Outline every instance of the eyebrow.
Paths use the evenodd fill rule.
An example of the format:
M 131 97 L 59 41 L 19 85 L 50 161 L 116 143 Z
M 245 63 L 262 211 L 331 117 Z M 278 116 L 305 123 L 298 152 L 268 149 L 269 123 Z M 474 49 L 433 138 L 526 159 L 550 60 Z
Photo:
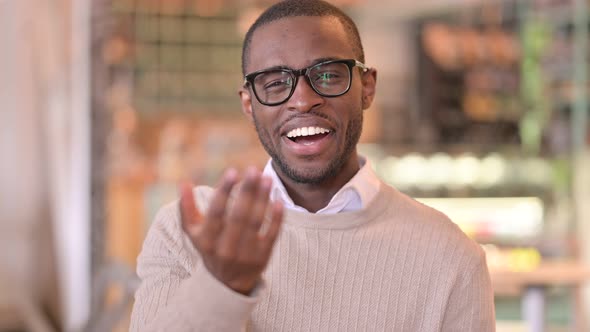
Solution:
M 336 60 L 340 60 L 343 58 L 333 57 L 325 57 L 323 58 L 319 58 L 314 60 L 310 66 L 312 66 L 316 64 L 328 61 Z
M 313 60 L 310 65 L 303 67 L 306 68 L 323 62 L 335 60 L 340 60 L 344 58 L 332 57 L 324 57 L 322 58 L 318 58 Z M 265 68 L 254 72 L 268 71 L 277 70 L 289 69 L 292 70 L 294 68 L 283 65 L 272 66 L 274 67 Z

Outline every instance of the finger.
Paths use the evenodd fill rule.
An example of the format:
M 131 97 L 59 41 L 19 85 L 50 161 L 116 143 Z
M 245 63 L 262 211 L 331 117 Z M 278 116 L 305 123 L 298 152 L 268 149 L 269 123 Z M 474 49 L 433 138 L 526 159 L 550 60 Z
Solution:
M 181 185 L 180 212 L 183 229 L 190 226 L 202 223 L 202 217 L 198 209 L 195 204 L 194 194 L 193 187 L 191 183 L 186 182 Z
M 267 255 L 271 253 L 274 243 L 280 232 L 281 226 L 283 222 L 284 216 L 284 207 L 282 203 L 278 202 L 273 202 L 271 209 L 271 218 L 269 223 L 262 227 L 261 232 L 258 234 L 260 243 L 259 247 L 262 254 Z
M 224 174 L 213 194 L 208 210 L 205 217 L 205 221 L 203 225 L 202 236 L 211 240 L 216 239 L 223 226 L 223 221 L 225 217 L 226 213 L 227 204 L 230 194 L 238 179 L 238 175 L 236 169 L 228 169 Z
M 232 256 L 236 253 L 236 249 L 239 245 L 244 227 L 249 223 L 252 205 L 258 192 L 260 179 L 260 172 L 254 168 L 249 168 L 246 173 L 244 181 L 239 189 L 225 222 L 223 231 L 220 235 L 218 246 L 220 254 L 226 256 Z
M 256 197 L 252 203 L 250 219 L 244 230 L 240 251 L 244 248 L 247 252 L 252 252 L 255 247 L 254 244 L 258 240 L 258 236 L 262 224 L 263 224 L 269 201 L 269 195 L 272 185 L 272 179 L 270 178 L 264 177 L 260 179 L 258 191 Z M 246 248 L 252 248 L 249 250 Z
M 264 218 L 269 202 L 269 196 L 272 185 L 272 179 L 265 177 L 260 179 L 259 185 L 259 189 L 255 200 L 252 205 L 250 222 L 249 227 L 256 233 L 258 233 L 263 222 Z

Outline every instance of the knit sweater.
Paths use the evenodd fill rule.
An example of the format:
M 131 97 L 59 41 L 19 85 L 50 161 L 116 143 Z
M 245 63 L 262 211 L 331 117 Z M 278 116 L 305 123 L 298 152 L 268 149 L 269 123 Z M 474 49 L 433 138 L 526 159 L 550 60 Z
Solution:
M 471 240 L 443 214 L 416 201 L 382 183 L 379 193 L 364 210 L 328 215 L 309 214 L 287 210 L 283 226 L 262 282 L 249 297 L 234 292 L 211 275 L 202 263 L 196 250 L 181 228 L 177 202 L 162 208 L 149 231 L 139 258 L 137 271 L 142 283 L 136 294 L 131 323 L 131 331 L 421 331 L 478 332 L 495 331 L 493 296 L 484 253 L 477 243 Z M 207 187 L 198 187 L 195 191 L 197 203 L 201 210 L 205 210 L 213 190 Z

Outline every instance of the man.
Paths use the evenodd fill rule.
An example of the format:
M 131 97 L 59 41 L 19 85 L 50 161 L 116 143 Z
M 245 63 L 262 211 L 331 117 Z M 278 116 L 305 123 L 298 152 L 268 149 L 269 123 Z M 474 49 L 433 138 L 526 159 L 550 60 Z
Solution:
M 364 55 L 357 29 L 350 18 L 333 6 L 321 1 L 287 1 L 274 5 L 261 15 L 246 35 L 242 57 L 246 83 L 239 93 L 243 111 L 255 126 L 261 142 L 271 158 L 262 174 L 254 168 L 247 170 L 241 181 L 235 170 L 228 169 L 216 189 L 204 187 L 185 188 L 180 201 L 162 209 L 148 235 L 138 262 L 138 273 L 142 280 L 132 317 L 132 330 L 141 331 L 282 331 L 495 331 L 493 297 L 483 251 L 442 214 L 411 199 L 378 180 L 365 160 L 357 155 L 356 146 L 360 136 L 364 112 L 374 99 L 377 72 L 364 64 Z

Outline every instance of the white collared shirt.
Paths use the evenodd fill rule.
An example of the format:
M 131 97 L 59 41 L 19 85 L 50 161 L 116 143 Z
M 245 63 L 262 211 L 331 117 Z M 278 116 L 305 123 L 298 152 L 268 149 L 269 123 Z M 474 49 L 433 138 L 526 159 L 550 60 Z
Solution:
M 332 197 L 327 206 L 317 211 L 318 214 L 332 214 L 359 210 L 363 208 L 377 195 L 381 182 L 373 170 L 369 162 L 363 157 L 359 157 L 360 170 Z M 265 176 L 271 177 L 273 181 L 270 196 L 271 201 L 280 201 L 284 203 L 285 208 L 301 212 L 309 212 L 304 208 L 296 205 L 288 194 L 282 182 L 274 170 L 271 164 L 272 160 L 270 158 L 264 169 L 263 174 Z

